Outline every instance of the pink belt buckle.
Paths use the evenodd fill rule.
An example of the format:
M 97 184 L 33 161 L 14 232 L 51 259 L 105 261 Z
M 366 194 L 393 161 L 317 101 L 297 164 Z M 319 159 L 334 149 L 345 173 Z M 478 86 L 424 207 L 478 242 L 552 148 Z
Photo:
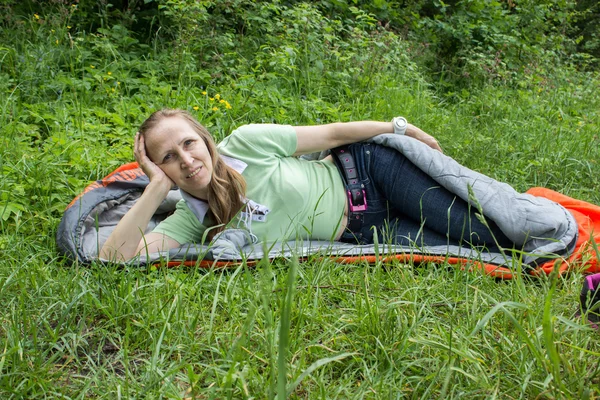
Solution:
M 366 211 L 367 209 L 367 203 L 365 190 L 363 188 L 362 192 L 363 194 L 364 204 L 360 205 L 354 205 L 352 201 L 352 196 L 350 191 L 348 189 L 347 193 L 349 202 L 349 207 L 351 212 L 357 212 Z

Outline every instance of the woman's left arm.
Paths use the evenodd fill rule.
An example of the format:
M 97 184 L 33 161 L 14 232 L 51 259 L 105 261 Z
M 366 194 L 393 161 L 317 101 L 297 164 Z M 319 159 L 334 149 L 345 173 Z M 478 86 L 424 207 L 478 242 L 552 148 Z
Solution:
M 392 122 L 362 121 L 355 122 L 340 123 L 333 123 L 324 125 L 306 126 L 298 126 L 294 127 L 297 135 L 297 148 L 294 156 L 330 149 L 343 145 L 362 141 L 381 134 L 394 132 Z M 439 151 L 442 151 L 436 139 L 412 124 L 408 124 L 407 129 L 405 134 L 418 140 Z

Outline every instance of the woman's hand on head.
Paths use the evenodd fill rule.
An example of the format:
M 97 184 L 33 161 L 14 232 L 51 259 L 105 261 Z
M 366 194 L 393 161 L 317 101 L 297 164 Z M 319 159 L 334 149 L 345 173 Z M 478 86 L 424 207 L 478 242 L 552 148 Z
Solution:
M 152 232 L 144 234 L 152 217 L 156 212 L 174 185 L 173 181 L 154 163 L 150 159 L 147 155 L 143 136 L 137 132 L 135 137 L 134 150 L 134 156 L 140 167 L 148 177 L 150 182 L 135 203 L 120 220 L 105 242 L 99 253 L 100 257 L 108 260 L 127 261 L 139 254 L 167 250 L 179 246 L 178 242 L 165 235 Z
M 135 137 L 134 154 L 136 160 L 143 171 L 148 177 L 150 181 L 159 183 L 170 189 L 176 185 L 155 163 L 151 161 L 146 152 L 144 136 L 137 132 Z
M 432 136 L 428 134 L 419 128 L 409 123 L 406 132 L 406 136 L 412 137 L 426 144 L 430 147 L 441 152 L 443 152 L 437 140 Z

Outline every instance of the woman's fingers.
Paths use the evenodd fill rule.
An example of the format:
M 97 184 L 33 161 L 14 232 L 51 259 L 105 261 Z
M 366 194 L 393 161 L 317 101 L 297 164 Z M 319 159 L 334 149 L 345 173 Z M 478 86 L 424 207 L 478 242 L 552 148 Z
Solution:
M 426 144 L 434 149 L 439 151 L 443 153 L 443 151 L 440 146 L 438 142 L 435 138 L 430 135 L 426 134 L 428 136 L 422 139 L 422 141 Z
M 432 136 L 428 134 L 419 128 L 413 125 L 409 124 L 409 128 L 406 133 L 406 135 L 414 138 L 426 144 L 430 147 L 443 153 L 443 152 L 437 140 Z
M 141 163 L 146 161 L 147 157 L 145 149 L 144 136 L 137 132 L 135 137 L 134 150 L 134 155 L 136 159 L 137 162 L 141 164 Z
M 144 172 L 149 178 L 151 180 L 157 176 L 161 177 L 166 176 L 162 170 L 154 163 L 150 160 L 146 153 L 145 145 L 144 140 L 144 136 L 138 133 L 136 135 L 134 147 L 134 155 L 136 160 Z
M 139 132 L 137 132 L 135 136 L 134 143 L 134 156 L 136 160 L 140 165 L 141 167 L 141 157 L 139 144 L 141 139 Z

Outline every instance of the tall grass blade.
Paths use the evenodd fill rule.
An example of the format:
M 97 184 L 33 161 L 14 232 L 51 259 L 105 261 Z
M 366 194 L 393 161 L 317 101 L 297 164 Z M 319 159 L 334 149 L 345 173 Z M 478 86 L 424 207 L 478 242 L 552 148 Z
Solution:
M 590 242 L 593 249 L 595 253 L 596 259 L 596 264 L 599 265 L 600 265 L 600 247 L 597 242 L 593 239 L 594 235 L 594 233 L 592 230 Z
M 552 308 L 552 300 L 554 292 L 555 292 L 558 279 L 558 269 L 561 262 L 557 262 L 550 276 L 550 288 L 545 298 L 542 323 L 544 343 L 547 355 L 550 363 L 549 368 L 557 387 L 561 389 L 563 394 L 567 392 L 564 387 L 561 378 L 560 358 L 554 340 Z
M 156 372 L 157 365 L 163 341 L 167 330 L 170 324 L 171 317 L 173 313 L 176 308 L 179 301 L 179 296 L 175 295 L 168 313 L 165 319 L 164 325 L 159 337 L 156 343 L 152 357 L 151 362 L 151 371 Z
M 223 278 L 223 273 L 220 273 L 219 276 L 215 290 L 214 295 L 213 303 L 212 305 L 209 324 L 207 338 L 208 336 L 208 343 L 212 343 L 212 338 L 214 326 L 214 321 L 216 313 L 217 304 L 218 304 L 220 286 Z
M 279 334 L 278 357 L 277 368 L 278 366 L 278 385 L 277 396 L 279 400 L 284 400 L 287 396 L 287 358 L 289 351 L 289 339 L 291 320 L 291 313 L 294 295 L 295 283 L 298 266 L 298 260 L 295 255 L 289 266 L 284 298 L 281 307 L 281 312 Z

